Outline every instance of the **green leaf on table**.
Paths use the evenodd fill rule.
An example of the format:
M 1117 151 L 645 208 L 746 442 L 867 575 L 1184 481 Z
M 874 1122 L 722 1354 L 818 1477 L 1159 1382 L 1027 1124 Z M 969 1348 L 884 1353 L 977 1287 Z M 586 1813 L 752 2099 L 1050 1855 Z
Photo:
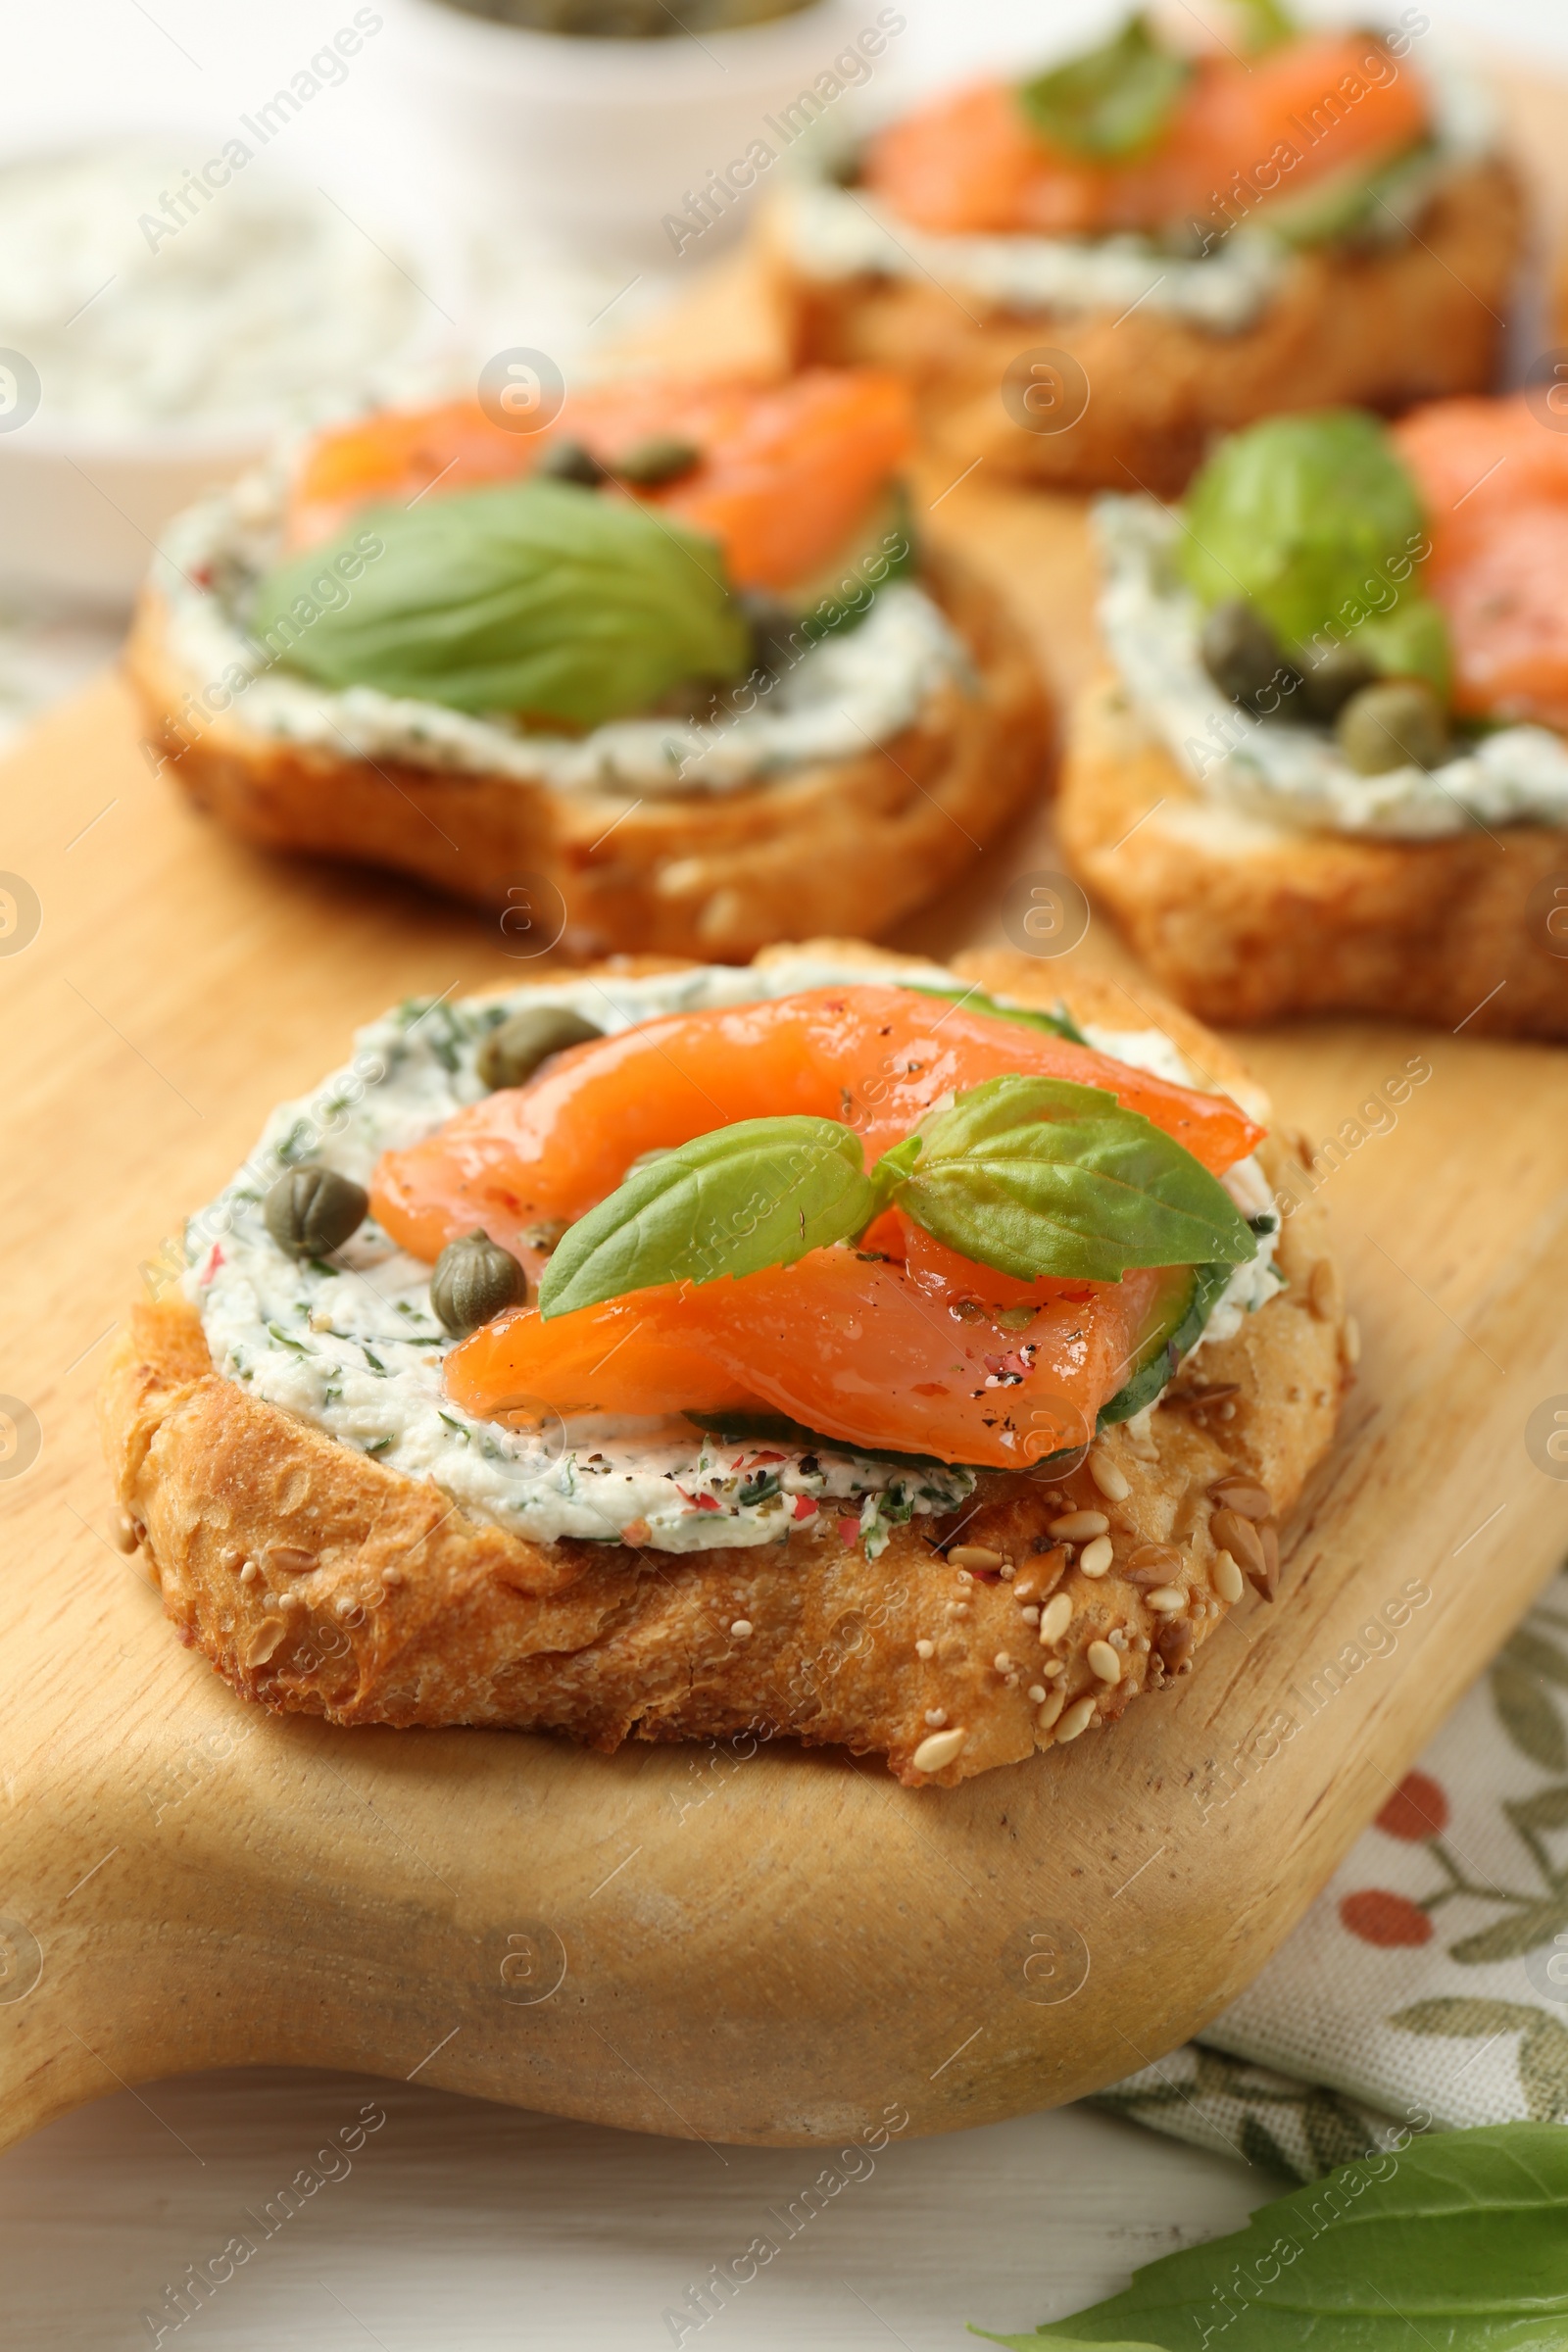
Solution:
M 1107 41 L 1020 85 L 1016 96 L 1029 122 L 1050 144 L 1070 154 L 1102 163 L 1120 163 L 1153 148 L 1167 132 L 1193 69 L 1189 61 L 1160 44 L 1144 14 L 1136 14 Z
M 1545 2123 L 1517 2123 L 1433 2135 L 1351 2165 L 1258 2209 L 1240 2232 L 1163 2258 L 1136 2272 L 1127 2291 L 1033 2333 L 992 2337 L 1019 2352 L 1060 2352 L 1133 2344 L 1188 2352 L 1216 2341 L 1228 2352 L 1508 2352 L 1568 2342 L 1568 2132 Z
M 1181 1145 L 1103 1090 L 1043 1077 L 1007 1075 L 966 1092 L 923 1127 L 919 1160 L 897 1194 L 899 1204 L 923 1228 L 958 1253 L 1029 1282 L 1043 1276 L 1116 1282 L 1132 1267 L 1245 1262 L 1254 1254 L 1257 1242 L 1222 1185 Z
M 1506 1655 L 1492 1668 L 1489 1680 L 1494 1708 L 1509 1740 L 1527 1758 L 1547 1770 L 1560 1772 L 1568 1768 L 1568 1740 L 1561 1717 L 1546 1692 L 1533 1677 L 1507 1661 Z
M 249 626 L 266 653 L 336 689 L 357 685 L 474 712 L 515 712 L 531 720 L 587 727 L 650 709 L 678 685 L 740 676 L 751 660 L 751 628 L 727 587 L 718 546 L 635 503 L 550 478 L 496 484 L 409 507 L 380 507 L 360 514 L 340 538 L 291 558 L 260 583 Z
M 662 1283 L 701 1283 L 785 1264 L 860 1230 L 874 1211 L 875 1198 L 858 1135 L 837 1121 L 801 1116 L 747 1120 L 710 1132 L 634 1170 L 621 1186 L 566 1231 L 540 1279 L 539 1310 L 546 1319 Z

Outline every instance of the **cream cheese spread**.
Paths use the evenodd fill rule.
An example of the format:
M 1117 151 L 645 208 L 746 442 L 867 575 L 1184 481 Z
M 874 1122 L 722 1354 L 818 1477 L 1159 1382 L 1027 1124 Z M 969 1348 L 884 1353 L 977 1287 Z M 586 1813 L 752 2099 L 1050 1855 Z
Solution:
M 911 1466 L 835 1443 L 810 1452 L 765 1442 L 742 1445 L 700 1436 L 679 1414 L 657 1420 L 598 1416 L 565 1422 L 547 1408 L 518 1408 L 519 1429 L 461 1412 L 444 1395 L 443 1362 L 453 1344 L 429 1308 L 429 1267 L 402 1252 L 370 1218 L 331 1260 L 298 1262 L 276 1247 L 262 1218 L 264 1195 L 284 1168 L 310 1160 L 367 1184 L 383 1150 L 413 1144 L 486 1091 L 474 1067 L 484 1036 L 520 1004 L 569 1005 L 609 1034 L 666 1013 L 759 1001 L 820 986 L 899 978 L 937 988 L 962 986 L 937 965 L 838 962 L 785 951 L 751 968 L 704 967 L 646 977 L 577 977 L 483 1000 L 412 1000 L 358 1034 L 356 1057 L 309 1098 L 278 1106 L 239 1175 L 186 1229 L 186 1281 L 218 1371 L 273 1404 L 525 1539 L 626 1541 L 672 1552 L 775 1542 L 850 1517 L 873 1558 L 897 1523 L 956 1509 L 975 1488 L 970 1469 Z M 1217 1301 L 1203 1338 L 1226 1337 L 1279 1286 L 1271 1267 L 1277 1222 Z M 1191 1085 L 1194 1077 L 1161 1033 L 1089 1032 L 1098 1049 Z M 1255 1159 L 1225 1179 L 1246 1214 L 1273 1206 Z
M 823 141 L 803 143 L 793 176 L 777 200 L 776 229 L 791 260 L 804 274 L 831 283 L 865 274 L 937 283 L 1006 310 L 1066 314 L 1146 309 L 1223 333 L 1237 333 L 1253 323 L 1280 287 L 1295 258 L 1292 243 L 1261 224 L 1240 223 L 1200 256 L 1184 255 L 1147 234 L 1119 233 L 1096 238 L 1012 234 L 943 234 L 920 230 L 863 189 L 840 185 L 834 175 L 847 151 Z M 1496 143 L 1495 108 L 1472 75 L 1441 69 L 1429 77 L 1433 108 L 1432 142 L 1381 183 L 1372 233 L 1380 240 L 1396 238 L 1413 226 L 1445 173 L 1486 153 Z
M 1331 729 L 1275 716 L 1258 719 L 1225 697 L 1201 664 L 1198 605 L 1176 571 L 1175 552 L 1183 526 L 1179 514 L 1145 496 L 1105 495 L 1096 502 L 1095 522 L 1105 577 L 1099 610 L 1102 637 L 1131 699 L 1186 774 L 1210 798 L 1285 826 L 1389 839 L 1423 840 L 1522 821 L 1568 826 L 1568 746 L 1549 729 L 1526 724 L 1501 727 L 1430 773 L 1409 764 L 1377 776 L 1360 775 L 1343 759 Z
M 24 353 L 42 380 L 41 419 L 118 431 L 170 425 L 247 426 L 265 433 L 386 376 L 386 362 L 427 336 L 429 308 L 405 268 L 315 188 L 219 160 L 217 190 L 193 177 L 172 150 L 134 141 L 107 142 L 79 151 L 20 158 L 0 169 L 0 343 Z
M 153 573 L 169 607 L 171 651 L 215 709 L 233 708 L 256 734 L 344 757 L 389 759 L 429 770 L 494 775 L 567 792 L 622 788 L 646 796 L 732 792 L 818 762 L 856 759 L 909 727 L 944 687 L 973 695 L 979 686 L 967 649 L 935 602 L 912 581 L 890 581 L 877 589 L 864 619 L 810 646 L 775 680 L 754 676 L 731 693 L 711 719 L 618 719 L 576 739 L 526 730 L 505 716 L 482 717 L 359 686 L 335 692 L 284 669 L 246 632 L 245 609 L 256 580 L 278 559 L 282 494 L 277 478 L 258 475 L 188 510 L 169 527 Z

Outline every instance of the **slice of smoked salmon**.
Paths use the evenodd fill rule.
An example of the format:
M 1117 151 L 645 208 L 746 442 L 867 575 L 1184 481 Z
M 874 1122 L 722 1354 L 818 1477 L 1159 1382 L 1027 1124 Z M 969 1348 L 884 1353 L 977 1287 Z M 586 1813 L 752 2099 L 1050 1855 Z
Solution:
M 1215 1174 L 1250 1152 L 1264 1132 L 1224 1096 L 1199 1094 L 1050 1034 L 896 986 L 863 985 L 816 990 L 743 1006 L 670 1015 L 563 1054 L 524 1088 L 501 1091 L 457 1113 L 420 1144 L 384 1154 L 372 1178 L 372 1212 L 405 1249 L 431 1262 L 448 1241 L 478 1226 L 532 1263 L 522 1237 L 529 1227 L 577 1218 L 615 1188 L 634 1159 L 743 1119 L 796 1113 L 843 1120 L 859 1133 L 868 1165 L 911 1131 L 939 1099 L 1006 1072 L 1051 1075 L 1104 1089 L 1171 1135 Z
M 1422 580 L 1448 617 L 1455 665 L 1455 706 L 1464 714 L 1534 720 L 1568 731 L 1568 435 L 1546 429 L 1526 395 L 1503 399 L 1461 399 L 1431 404 L 1396 425 L 1393 436 L 1422 494 L 1434 549 Z
M 611 470 L 640 443 L 660 436 L 686 440 L 701 452 L 701 463 L 680 480 L 633 495 L 719 541 L 735 587 L 781 589 L 808 579 L 836 554 L 912 452 L 914 433 L 910 396 L 901 380 L 878 368 L 809 370 L 782 385 L 700 384 L 651 376 L 607 381 L 574 391 L 554 423 L 537 433 L 511 432 L 493 423 L 477 402 L 371 416 L 323 434 L 309 446 L 292 487 L 285 534 L 290 548 L 306 548 L 334 535 L 367 504 L 408 502 L 526 474 L 555 442 L 580 441 Z
M 756 395 L 728 432 L 704 439 L 705 463 L 699 470 L 670 486 L 659 502 L 680 521 L 714 538 L 725 551 L 731 579 L 738 587 L 781 590 L 808 580 L 838 553 L 880 493 L 910 457 L 915 440 L 911 395 L 902 380 L 868 368 L 839 374 L 816 369 L 772 392 Z
M 1121 229 L 1156 230 L 1195 220 L 1222 231 L 1236 220 L 1339 173 L 1388 161 L 1424 137 L 1430 114 L 1420 83 L 1370 34 L 1329 33 L 1302 38 L 1247 61 L 1216 56 L 1199 60 L 1164 135 L 1152 151 L 1116 165 L 1093 162 L 1061 150 L 1032 129 L 1017 92 L 1005 84 L 986 83 L 944 98 L 889 126 L 868 145 L 865 183 L 906 220 L 939 233 L 1096 234 Z
M 1028 1324 L 1000 1325 L 993 1315 L 892 1265 L 836 1247 L 811 1252 L 792 1265 L 694 1288 L 671 1286 L 545 1320 L 531 1307 L 513 1311 L 466 1340 L 447 1359 L 447 1395 L 464 1409 L 482 1416 L 507 1407 L 520 1420 L 552 1409 L 650 1414 L 684 1408 L 707 1413 L 763 1404 L 828 1437 L 954 1461 L 1023 1469 L 1090 1438 L 1098 1408 L 1123 1386 L 1166 1274 L 1140 1271 L 1113 1285 L 1042 1283 L 1032 1287 L 1038 1310 Z
M 363 507 L 379 502 L 408 504 L 433 490 L 448 494 L 514 475 L 536 462 L 523 437 L 495 425 L 477 402 L 463 401 L 413 412 L 383 411 L 320 432 L 305 448 L 291 482 L 285 520 L 285 545 L 292 552 L 334 538 Z

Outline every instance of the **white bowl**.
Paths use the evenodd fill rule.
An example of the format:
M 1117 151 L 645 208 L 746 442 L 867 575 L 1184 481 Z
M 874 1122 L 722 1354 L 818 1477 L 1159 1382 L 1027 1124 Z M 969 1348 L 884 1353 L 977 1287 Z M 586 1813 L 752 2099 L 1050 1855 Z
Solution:
M 420 287 L 434 289 L 385 349 L 354 364 L 351 380 L 302 378 L 303 389 L 275 390 L 242 412 L 222 406 L 182 417 L 175 399 L 157 419 L 106 404 L 50 398 L 59 354 L 41 353 L 42 368 L 23 354 L 31 375 L 31 398 L 16 413 L 14 354 L 0 353 L 0 594 L 15 600 L 36 594 L 121 610 L 135 593 L 166 521 L 205 490 L 233 478 L 268 453 L 284 433 L 382 388 L 372 377 L 418 392 L 447 380 L 456 362 L 458 325 L 468 296 L 465 275 L 437 222 L 422 222 L 416 233 L 376 212 L 377 228 L 410 258 Z M 154 133 L 99 143 L 67 142 L 0 156 L 6 172 L 169 141 L 170 133 Z M 220 148 L 223 134 L 210 130 L 181 135 L 178 151 L 200 158 Z M 156 358 L 169 323 L 161 324 L 155 310 L 137 343 Z M 177 319 L 183 333 L 202 332 L 199 311 Z M 293 170 L 285 175 L 292 190 L 310 185 Z
M 263 435 L 203 434 L 177 427 L 110 435 L 80 427 L 43 430 L 35 420 L 0 441 L 0 592 L 14 598 L 40 591 L 78 603 L 119 609 L 130 601 L 146 571 L 161 530 L 170 517 L 216 483 L 231 480 L 264 453 Z
M 787 144 L 776 128 L 780 109 L 795 105 L 869 26 L 886 47 L 898 36 L 876 26 L 876 8 L 825 0 L 784 18 L 742 29 L 656 39 L 593 38 L 535 32 L 470 15 L 440 0 L 385 0 L 401 67 L 458 153 L 504 209 L 498 224 L 505 232 L 543 231 L 585 253 L 642 264 L 673 266 L 680 252 L 664 220 L 685 213 L 685 199 L 761 141 L 779 155 Z M 747 204 L 712 206 L 718 217 L 684 251 L 706 258 L 736 233 Z M 863 79 L 874 78 L 879 64 L 858 51 Z

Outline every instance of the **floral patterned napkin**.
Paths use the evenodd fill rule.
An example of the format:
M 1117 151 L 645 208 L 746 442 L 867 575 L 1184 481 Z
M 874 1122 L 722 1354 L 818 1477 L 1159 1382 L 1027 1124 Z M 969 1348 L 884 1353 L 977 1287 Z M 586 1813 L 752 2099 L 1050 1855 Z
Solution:
M 1244 1994 L 1194 2041 L 1102 2093 L 1097 2102 L 1179 2138 L 1309 2180 L 1412 2129 L 1463 2128 L 1523 2118 L 1568 2122 L 1568 1571 L 1563 1572 L 1364 1834 L 1292 1936 Z

